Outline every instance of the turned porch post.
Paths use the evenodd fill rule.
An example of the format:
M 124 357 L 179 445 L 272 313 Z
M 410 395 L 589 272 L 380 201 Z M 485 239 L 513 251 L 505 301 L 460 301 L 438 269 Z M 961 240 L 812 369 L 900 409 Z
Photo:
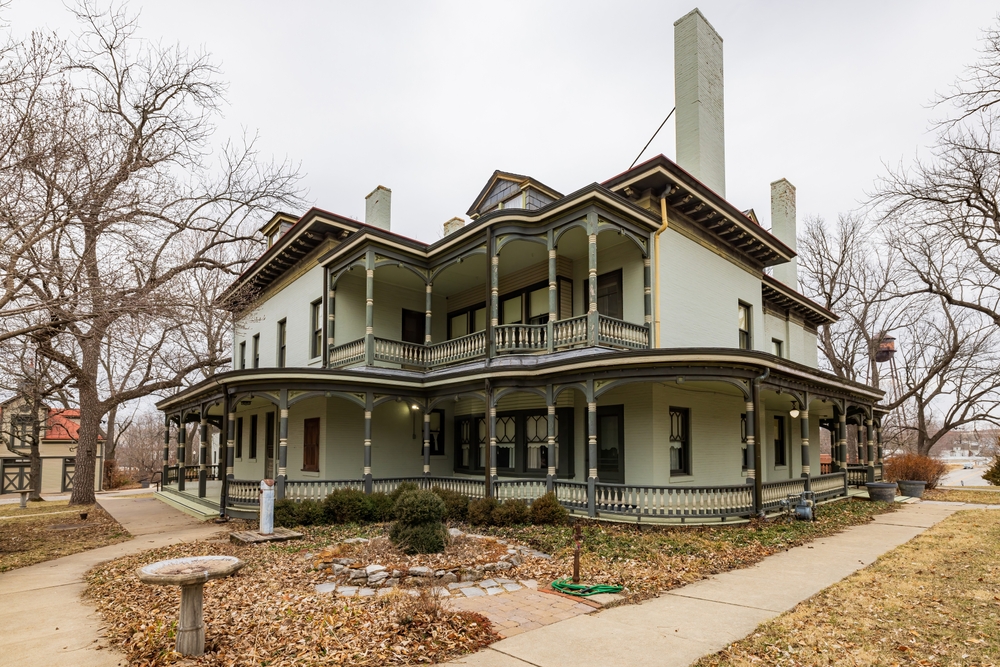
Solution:
M 554 242 L 554 230 L 548 230 L 547 235 L 548 265 L 548 318 L 546 334 L 547 348 L 547 352 L 552 353 L 554 350 L 554 324 L 557 318 L 558 307 L 557 270 L 557 253 Z
M 754 491 L 754 510 L 756 514 L 763 514 L 763 463 L 762 448 L 759 443 L 762 443 L 762 421 L 759 416 L 762 412 L 759 381 L 752 381 L 751 386 L 751 401 L 753 408 L 752 430 L 755 446 L 753 450 L 753 463 L 754 475 L 753 479 Z
M 558 462 L 557 463 L 555 450 L 556 420 L 554 394 L 552 385 L 547 385 L 546 390 L 547 416 L 547 456 L 548 466 L 546 482 L 546 492 L 553 492 Z
M 752 486 L 753 506 L 753 513 L 756 514 L 760 507 L 758 495 L 756 489 L 760 457 L 757 445 L 758 421 L 756 411 L 756 383 L 751 385 L 751 395 L 745 406 L 747 425 L 746 441 L 748 467 L 746 483 Z
M 364 465 L 363 469 L 364 481 L 364 492 L 368 494 L 372 493 L 372 477 L 371 436 L 371 425 L 373 406 L 373 396 L 371 392 L 366 392 L 366 399 L 364 417 Z
M 171 424 L 171 419 L 169 415 L 165 415 L 164 440 L 163 457 L 161 479 L 161 486 L 165 487 L 167 483 L 169 463 L 170 430 Z
M 589 297 L 588 322 L 588 345 L 592 347 L 597 345 L 598 338 L 599 316 L 597 305 L 597 232 L 598 222 L 596 213 L 592 212 L 587 214 L 588 252 L 588 293 Z
M 875 423 L 875 434 L 877 446 L 876 454 L 877 456 L 877 463 L 882 466 L 883 462 L 883 446 L 882 435 L 881 420 L 877 420 Z
M 430 477 L 430 454 L 431 450 L 430 435 L 430 424 L 431 414 L 429 409 L 425 409 L 423 417 L 423 473 L 424 477 Z
M 330 352 L 335 346 L 336 335 L 335 324 L 336 296 L 336 289 L 331 286 L 328 293 L 327 328 L 327 351 L 324 366 L 328 367 L 330 363 Z
M 865 442 L 867 466 L 867 477 L 869 482 L 875 482 L 875 461 L 874 442 L 873 423 L 872 419 L 866 419 L 864 422 Z
M 223 423 L 220 432 L 220 452 L 218 464 L 219 479 L 221 479 L 219 505 L 221 518 L 225 517 L 228 480 L 230 468 L 228 464 L 234 425 L 231 412 L 231 399 L 224 387 L 223 392 Z
M 430 346 L 432 343 L 432 306 L 433 284 L 428 282 L 425 289 L 425 345 Z
M 654 339 L 652 318 L 653 308 L 652 304 L 651 275 L 651 261 L 648 255 L 643 258 L 644 296 L 644 321 L 647 332 L 648 346 L 650 348 L 656 347 Z
M 834 417 L 836 425 L 836 440 L 834 458 L 839 470 L 847 470 L 846 414 L 840 410 L 836 405 L 834 408 Z
M 801 475 L 804 479 L 804 487 L 806 491 L 811 491 L 810 443 L 809 439 L 810 431 L 809 412 L 807 408 L 808 404 L 808 397 L 807 402 L 803 404 L 800 414 L 801 459 L 802 461 L 802 471 Z
M 490 234 L 487 243 L 487 248 L 489 255 L 489 280 L 490 308 L 489 321 L 490 325 L 487 344 L 490 358 L 496 355 L 496 328 L 499 324 L 499 261 L 498 254 L 494 251 L 495 242 Z
M 186 460 L 186 424 L 184 420 L 184 413 L 182 410 L 177 435 L 178 480 L 178 491 L 184 491 L 186 486 L 185 482 L 186 470 L 185 462 Z
M 586 389 L 586 396 L 588 403 L 588 460 L 589 466 L 587 484 L 587 493 L 588 517 L 596 517 L 596 485 L 598 481 L 597 462 L 597 407 L 593 380 L 587 380 Z
M 365 364 L 369 366 L 373 365 L 374 361 L 373 299 L 374 289 L 374 250 L 368 250 L 365 257 L 366 279 L 365 350 Z
M 207 444 L 209 431 L 207 417 L 203 408 L 200 419 L 199 446 L 199 464 L 198 497 L 203 499 L 206 495 L 207 477 Z
M 288 403 L 288 389 L 281 389 L 279 392 L 279 408 L 280 412 L 279 423 L 278 471 L 276 482 L 276 499 L 280 500 L 286 497 L 287 468 L 288 414 L 289 416 Z

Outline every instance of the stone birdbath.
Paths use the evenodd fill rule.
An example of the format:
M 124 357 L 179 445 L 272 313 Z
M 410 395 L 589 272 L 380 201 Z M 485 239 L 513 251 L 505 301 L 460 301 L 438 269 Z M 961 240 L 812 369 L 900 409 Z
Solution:
M 176 645 L 176 651 L 182 655 L 199 656 L 204 653 L 205 632 L 203 617 L 203 586 L 209 580 L 227 577 L 235 573 L 246 564 L 241 560 L 231 556 L 199 556 L 166 560 L 147 565 L 138 569 L 138 577 L 143 583 L 155 585 L 172 585 L 181 587 L 181 602 Z

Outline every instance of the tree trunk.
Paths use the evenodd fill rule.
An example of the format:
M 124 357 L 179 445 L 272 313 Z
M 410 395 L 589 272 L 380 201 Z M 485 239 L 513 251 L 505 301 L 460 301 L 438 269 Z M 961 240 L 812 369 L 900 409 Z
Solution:
M 98 376 L 99 359 L 97 346 L 89 341 L 81 347 L 81 375 L 79 379 L 80 422 L 72 496 L 70 501 L 70 505 L 83 505 L 95 503 L 94 485 L 96 458 L 99 445 L 100 422 L 103 412 L 96 383 Z M 94 336 L 97 341 L 104 336 Z
M 116 430 L 116 418 L 118 407 L 117 405 L 109 410 L 107 414 L 107 427 L 105 433 L 105 438 L 104 461 L 114 461 L 117 443 Z
M 31 491 L 28 497 L 28 501 L 41 501 L 41 496 L 42 473 L 41 468 L 42 464 L 40 454 L 41 423 L 38 417 L 39 405 L 37 401 L 32 400 L 31 407 L 33 411 L 32 428 L 29 459 L 29 487 Z

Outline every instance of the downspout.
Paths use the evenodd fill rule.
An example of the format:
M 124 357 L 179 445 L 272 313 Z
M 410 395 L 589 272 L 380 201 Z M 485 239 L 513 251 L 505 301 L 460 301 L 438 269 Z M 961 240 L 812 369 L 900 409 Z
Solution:
M 654 347 L 660 347 L 660 299 L 659 290 L 661 285 L 660 280 L 660 236 L 668 227 L 668 222 L 666 196 L 673 190 L 672 186 L 669 186 L 660 197 L 661 218 L 662 224 L 654 233 L 654 281 L 655 285 L 654 292 Z
M 754 488 L 754 500 L 755 510 L 759 516 L 764 516 L 762 487 L 763 483 L 762 474 L 763 470 L 762 465 L 762 428 L 763 406 L 760 402 L 759 383 L 769 377 L 770 369 L 766 367 L 762 373 L 752 380 L 751 392 L 754 409 L 754 439 L 756 443 L 753 464 L 755 469 Z

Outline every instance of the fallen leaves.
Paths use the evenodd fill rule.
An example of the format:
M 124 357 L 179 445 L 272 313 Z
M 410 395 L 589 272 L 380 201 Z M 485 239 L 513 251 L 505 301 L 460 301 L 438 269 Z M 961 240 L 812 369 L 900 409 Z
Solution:
M 69 507 L 62 505 L 45 503 L 40 506 L 33 504 L 19 512 L 33 514 L 48 512 L 35 516 L 20 516 L 8 510 L 5 515 L 17 517 L 0 520 L 0 572 L 30 565 L 72 554 L 117 543 L 129 539 L 127 531 L 98 505 Z M 87 512 L 87 520 L 80 519 L 80 512 Z

